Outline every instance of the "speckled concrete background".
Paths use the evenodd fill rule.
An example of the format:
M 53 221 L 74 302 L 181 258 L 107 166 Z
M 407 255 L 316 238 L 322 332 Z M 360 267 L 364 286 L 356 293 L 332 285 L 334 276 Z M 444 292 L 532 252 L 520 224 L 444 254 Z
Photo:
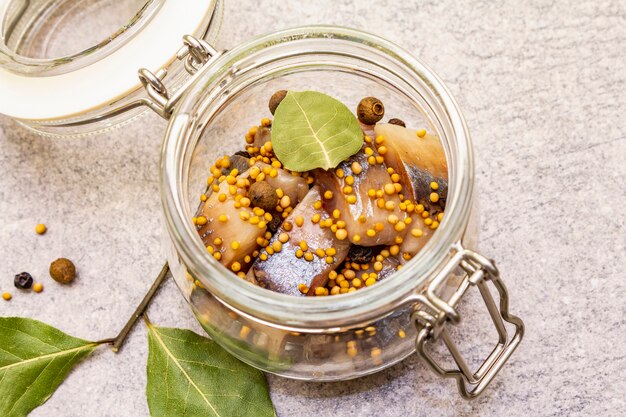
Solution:
M 397 1 L 360 2 L 329 0 L 312 2 L 262 1 L 227 1 L 222 46 L 231 46 L 249 37 L 275 29 L 311 23 L 339 24 L 370 30 L 405 46 L 435 69 L 459 100 L 473 135 L 477 157 L 478 197 L 482 211 L 480 251 L 497 259 L 512 296 L 511 309 L 525 320 L 528 332 L 524 342 L 487 392 L 473 403 L 461 400 L 452 381 L 439 381 L 415 357 L 379 374 L 358 380 L 331 384 L 310 384 L 269 377 L 273 399 L 279 416 L 380 416 L 527 415 L 540 416 L 625 415 L 626 339 L 626 214 L 626 5 L 618 0 L 575 2 L 547 0 L 515 1 Z M 52 140 L 36 136 L 3 116 L 0 122 L 0 290 L 12 289 L 12 275 L 26 269 L 46 282 L 43 294 L 17 294 L 10 303 L 0 302 L 0 315 L 19 315 L 41 319 L 79 337 L 97 339 L 116 335 L 162 265 L 157 178 L 158 150 L 166 124 L 151 114 L 126 129 L 77 141 Z M 38 416 L 148 416 L 145 388 L 146 333 L 140 325 L 119 356 L 104 348 L 78 367 L 47 403 L 32 414 Z M 200 330 L 171 280 L 163 289 L 150 310 L 154 323 Z M 81 276 L 70 288 L 57 286 L 45 274 L 49 261 L 60 256 L 73 258 Z M 494 335 L 483 328 L 460 336 L 466 352 L 475 360 L 481 355 L 473 347 L 476 337 L 491 341 Z M 470 317 L 481 308 L 475 297 L 467 302 L 463 313 Z M 35 236 L 33 226 L 42 221 L 51 227 L 44 237 Z

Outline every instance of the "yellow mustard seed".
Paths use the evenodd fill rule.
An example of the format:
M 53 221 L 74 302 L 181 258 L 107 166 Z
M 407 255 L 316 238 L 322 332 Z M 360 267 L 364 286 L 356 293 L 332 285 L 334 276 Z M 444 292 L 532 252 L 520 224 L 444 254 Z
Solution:
M 405 338 L 406 336 L 406 334 L 404 330 L 400 329 L 398 332 L 398 336 L 401 338 Z
M 351 164 L 351 169 L 353 173 L 353 174 L 357 175 L 361 174 L 361 173 L 363 169 L 361 165 L 357 162 L 356 161 Z
M 358 219 L 359 223 L 364 223 L 368 220 L 367 219 L 365 215 L 360 215 Z
M 345 194 L 351 194 L 353 192 L 353 188 L 349 185 L 343 187 L 342 192 Z
M 374 237 L 376 235 L 376 231 L 373 229 L 367 229 L 366 234 L 369 237 Z
M 34 292 L 38 293 L 42 292 L 44 288 L 42 283 L 36 282 L 38 283 L 33 284 L 33 288 L 32 286 Z
M 241 264 L 238 262 L 233 262 L 233 264 L 231 266 L 232 271 L 236 272 L 240 271 L 241 267 Z
M 356 204 L 357 200 L 357 197 L 354 195 L 349 195 L 346 199 L 346 201 L 350 204 Z
M 285 243 L 289 241 L 289 235 L 286 233 L 280 233 L 278 239 L 281 243 Z
M 372 155 L 370 156 L 369 156 L 367 160 L 369 165 L 375 165 L 377 161 L 376 162 L 376 157 Z
M 394 225 L 398 223 L 399 221 L 399 220 L 398 216 L 394 214 L 390 214 L 387 218 L 387 220 L 390 224 Z
M 244 262 L 247 263 L 249 263 L 251 261 L 251 257 L 248 255 L 247 254 L 244 258 Z
M 414 237 L 418 238 L 423 236 L 423 232 L 421 229 L 417 228 L 413 228 L 411 231 L 411 235 Z
M 240 338 L 244 339 L 250 334 L 251 330 L 251 328 L 245 325 L 241 327 L 240 332 L 239 334 Z
M 218 238 L 215 238 L 213 242 L 215 246 L 220 246 L 223 242 L 221 238 L 217 237 Z
M 265 228 L 267 224 L 266 222 L 262 220 L 262 221 L 259 222 L 258 225 L 259 228 L 263 229 Z
M 433 190 L 438 190 L 439 186 L 437 182 L 434 181 L 430 183 L 430 188 Z
M 353 234 L 352 241 L 355 243 L 359 243 L 361 240 L 361 238 L 359 234 L 355 234 L 354 236 Z
M 221 252 L 215 252 L 213 255 L 215 259 L 219 261 L 220 259 L 221 261 L 222 256 Z
M 382 270 L 383 266 L 382 262 L 376 261 L 373 266 L 374 270 L 378 272 Z
M 298 258 L 302 258 L 304 254 L 304 252 L 300 248 L 296 250 L 295 255 Z
M 268 255 L 266 253 L 262 253 L 259 257 L 262 261 L 266 261 L 268 259 Z
M 265 127 L 269 127 L 271 124 L 271 120 L 267 118 L 262 118 L 261 121 L 261 125 Z
M 320 221 L 321 217 L 319 213 L 317 213 L 313 215 L 311 219 L 312 223 L 316 224 L 317 223 Z
M 393 201 L 386 201 L 385 204 L 385 209 L 389 211 L 393 211 L 395 208 L 395 202 Z
M 215 248 L 213 246 L 209 245 L 210 246 L 206 246 L 208 247 L 206 248 L 209 254 L 213 255 L 215 251 Z
M 325 252 L 322 248 L 318 248 L 315 250 L 315 254 L 320 258 L 325 257 Z
M 395 192 L 395 188 L 393 184 L 391 183 L 389 183 L 384 185 L 384 190 L 385 194 L 390 195 L 394 194 Z
M 47 229 L 46 225 L 44 224 L 37 224 L 35 228 L 36 233 L 40 235 L 42 235 L 46 233 Z
M 334 262 L 334 258 L 331 256 L 327 256 L 325 259 L 327 264 L 332 264 Z
M 402 222 L 398 222 L 394 227 L 394 230 L 398 232 L 400 232 L 404 231 L 406 227 L 406 223 Z
M 378 208 L 383 209 L 385 206 L 386 201 L 382 198 L 378 198 L 376 202 Z
M 372 189 L 369 189 L 367 193 L 368 195 L 368 197 L 372 198 L 376 197 L 376 190 Z
M 430 224 L 430 229 L 434 229 L 433 230 L 438 228 L 439 224 L 439 222 L 437 221 L 433 221 L 431 225 Z
M 223 223 L 228 221 L 228 216 L 224 214 L 220 214 L 218 217 L 218 221 L 223 222 Z
M 234 250 L 236 250 L 240 248 L 240 242 L 238 241 L 233 241 L 231 244 L 231 248 Z
M 425 129 L 421 129 L 416 132 L 416 133 L 419 138 L 424 138 L 426 134 L 427 133 Z
M 318 200 L 313 204 L 313 208 L 317 210 L 321 209 L 322 205 L 322 202 L 319 200 Z
M 387 148 L 384 146 L 380 146 L 378 149 L 379 154 L 381 155 L 385 155 L 387 152 Z
M 272 246 L 267 246 L 266 245 L 265 250 L 268 255 L 273 255 L 274 253 L 274 248 L 273 250 Z
M 366 279 L 365 284 L 367 287 L 371 286 L 376 283 L 376 279 L 372 277 L 370 277 Z
M 307 251 L 304 255 L 305 260 L 310 261 L 308 262 L 313 261 L 314 258 L 312 253 L 308 252 Z
M 394 256 L 398 255 L 399 251 L 399 246 L 397 245 L 393 245 L 389 247 L 389 253 Z
M 289 196 L 287 195 L 285 195 L 280 199 L 279 204 L 282 208 L 286 208 L 290 206 L 291 205 L 291 201 Z
M 208 221 L 206 217 L 202 216 L 198 216 L 196 219 L 196 224 L 200 226 L 206 225 Z
M 352 287 L 356 288 L 360 288 L 362 286 L 362 282 L 360 278 L 355 278 L 351 281 Z
M 328 190 L 326 191 L 325 191 L 323 196 L 324 196 L 325 199 L 332 199 L 333 197 L 333 192 L 329 190 Z
M 206 202 L 208 198 L 206 195 L 207 194 L 201 194 L 200 197 L 200 201 L 202 202 Z
M 306 241 L 302 240 L 299 244 L 299 246 L 303 251 L 307 251 L 308 249 L 308 245 Z
M 381 222 L 376 222 L 374 225 L 374 230 L 378 232 L 384 230 L 384 224 Z
M 306 294 L 307 293 L 309 289 L 307 285 L 303 283 L 299 283 L 301 284 L 298 284 L 298 289 L 302 294 Z
M 333 286 L 330 292 L 331 295 L 338 295 L 340 292 L 341 288 L 338 286 Z
M 8 292 L 4 292 L 2 295 L 2 298 L 7 301 L 11 300 L 12 298 L 12 294 Z
M 278 240 L 277 240 L 272 243 L 272 247 L 276 253 L 280 252 L 282 249 L 282 243 Z
M 431 202 L 436 203 L 439 201 L 439 196 L 436 192 L 432 192 L 429 197 Z
M 302 227 L 302 226 L 304 223 L 304 218 L 302 216 L 298 215 L 295 219 L 295 222 L 298 227 Z
M 348 232 L 344 229 L 338 229 L 335 234 L 336 238 L 339 240 L 344 240 L 347 238 L 348 234 Z
M 319 287 L 315 288 L 315 295 L 317 296 L 321 296 L 326 295 L 327 290 L 323 287 Z
M 428 226 L 429 226 L 433 223 L 432 219 L 428 218 L 424 219 L 424 224 Z
M 443 220 L 444 214 L 443 212 L 439 213 L 438 212 L 437 219 L 440 223 Z
M 337 209 L 335 209 L 334 211 L 333 209 L 332 216 L 336 219 L 340 218 L 341 214 L 341 212 Z

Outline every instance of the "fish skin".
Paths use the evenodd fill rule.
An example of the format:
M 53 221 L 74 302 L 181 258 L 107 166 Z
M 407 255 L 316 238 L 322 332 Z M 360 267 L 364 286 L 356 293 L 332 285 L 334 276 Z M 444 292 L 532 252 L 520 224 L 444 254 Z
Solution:
M 322 219 L 327 219 L 330 215 L 322 208 L 318 210 L 313 207 L 313 203 L 321 198 L 319 187 L 314 186 L 300 203 L 293 210 L 270 241 L 270 245 L 277 240 L 280 233 L 287 233 L 290 238 L 288 242 L 282 244 L 282 250 L 269 256 L 265 262 L 259 258 L 255 261 L 248 274 L 263 286 L 271 290 L 282 293 L 297 296 L 303 296 L 297 285 L 303 283 L 309 287 L 308 295 L 313 295 L 317 286 L 324 286 L 328 280 L 328 274 L 339 266 L 347 255 L 350 245 L 347 240 L 339 241 L 329 228 L 320 228 L 319 224 L 312 223 L 311 219 L 314 214 L 320 214 Z M 324 258 L 320 258 L 315 254 L 313 261 L 307 261 L 303 258 L 297 258 L 295 254 L 301 240 L 307 241 L 310 253 L 319 248 L 326 249 L 333 246 L 337 251 L 332 264 L 327 264 Z M 303 226 L 299 227 L 295 224 L 295 218 L 298 214 L 305 219 Z M 285 222 L 289 222 L 294 226 L 289 232 L 284 229 Z

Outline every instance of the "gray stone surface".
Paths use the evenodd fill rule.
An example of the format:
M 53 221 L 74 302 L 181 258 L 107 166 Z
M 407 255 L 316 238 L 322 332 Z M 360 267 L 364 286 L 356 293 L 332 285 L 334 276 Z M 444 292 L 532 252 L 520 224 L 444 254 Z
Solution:
M 477 159 L 477 193 L 482 212 L 480 251 L 497 259 L 512 296 L 511 309 L 525 320 L 528 331 L 524 342 L 484 396 L 471 403 L 459 399 L 452 381 L 441 381 L 413 357 L 372 377 L 332 384 L 313 384 L 268 377 L 278 416 L 381 416 L 526 415 L 541 416 L 626 415 L 626 346 L 626 255 L 626 181 L 626 5 L 618 0 L 574 2 L 549 0 L 513 1 L 397 1 L 361 2 L 326 0 L 310 3 L 263 0 L 253 2 L 227 1 L 222 44 L 227 47 L 269 30 L 312 23 L 338 24 L 370 30 L 406 47 L 433 67 L 459 100 L 473 135 Z M 38 318 L 81 338 L 98 339 L 115 335 L 139 301 L 163 262 L 157 180 L 158 153 L 165 123 L 150 115 L 122 130 L 78 140 L 52 140 L 35 135 L 3 116 L 0 122 L 0 290 L 12 289 L 12 275 L 27 269 L 47 285 L 43 294 L 16 294 L 10 303 L 0 302 L 0 314 Z M 36 416 L 146 416 L 145 385 L 146 335 L 143 326 L 137 327 L 119 356 L 104 348 L 79 366 L 46 404 L 32 413 Z M 200 330 L 171 280 L 163 289 L 149 311 L 153 322 Z M 47 278 L 48 262 L 61 255 L 75 260 L 81 276 L 71 287 L 60 287 Z M 480 357 L 475 340 L 494 341 L 492 332 L 482 327 L 458 336 L 473 361 Z M 481 309 L 478 298 L 467 302 L 463 313 L 470 318 Z M 33 228 L 40 221 L 50 226 L 46 236 L 35 236 Z

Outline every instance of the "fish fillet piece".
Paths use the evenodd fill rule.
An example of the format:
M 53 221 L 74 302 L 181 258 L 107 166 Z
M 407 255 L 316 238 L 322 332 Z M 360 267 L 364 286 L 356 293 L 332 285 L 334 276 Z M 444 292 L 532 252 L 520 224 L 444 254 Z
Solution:
M 417 131 L 405 128 L 401 126 L 389 124 L 377 124 L 374 129 L 375 135 L 384 137 L 384 145 L 387 150 L 384 163 L 400 175 L 405 197 L 420 203 L 430 205 L 429 196 L 432 191 L 430 187 L 431 182 L 437 182 L 440 187 L 436 192 L 440 195 L 438 206 L 442 208 L 445 203 L 448 176 L 447 167 L 447 162 L 442 144 L 439 138 L 428 133 L 422 138 L 417 136 Z
M 363 150 L 340 163 L 335 170 L 316 170 L 314 175 L 323 196 L 328 190 L 333 194 L 331 199 L 322 198 L 322 203 L 328 214 L 339 209 L 340 216 L 339 220 L 345 221 L 349 239 L 352 243 L 364 246 L 371 246 L 392 244 L 398 234 L 387 220 L 389 215 L 396 215 L 402 222 L 406 217 L 406 213 L 399 209 L 400 200 L 398 194 L 384 195 L 384 200 L 393 202 L 394 209 L 382 208 L 378 206 L 376 197 L 371 197 L 367 194 L 370 189 L 381 190 L 392 181 L 385 165 L 380 163 L 372 164 L 368 162 L 368 156 Z M 353 169 L 355 164 L 361 167 L 361 172 L 357 174 Z M 349 186 L 353 189 L 351 193 L 344 193 L 345 186 Z M 370 228 L 377 231 L 374 236 L 367 235 Z M 355 180 L 352 186 L 346 182 L 350 176 Z M 349 201 L 350 196 L 356 197 L 356 201 L 352 205 Z M 382 225 L 382 230 L 376 230 L 376 225 Z M 343 172 L 343 177 L 338 176 L 338 172 Z M 358 240 L 353 239 L 355 235 L 360 236 Z M 370 147 L 365 144 L 364 149 Z
M 321 198 L 319 188 L 315 185 L 294 209 L 286 219 L 270 241 L 270 247 L 279 240 L 280 234 L 285 233 L 289 238 L 288 242 L 282 243 L 282 249 L 268 256 L 266 260 L 262 260 L 260 256 L 254 263 L 248 274 L 250 278 L 256 280 L 260 285 L 277 292 L 298 296 L 303 295 L 297 286 L 304 283 L 309 289 L 307 295 L 313 295 L 317 287 L 326 285 L 328 278 L 328 274 L 338 266 L 345 258 L 348 252 L 350 244 L 347 240 L 339 241 L 331 230 L 311 221 L 314 215 L 319 214 L 322 220 L 329 218 L 328 214 L 323 208 L 315 209 L 313 204 Z M 306 241 L 308 248 L 308 252 L 313 254 L 312 261 L 307 261 L 304 256 L 300 258 L 295 256 L 301 241 Z M 316 248 L 325 250 L 329 248 L 334 248 L 336 252 L 332 257 L 332 263 L 327 263 L 326 258 L 315 255 Z M 297 226 L 296 219 L 300 215 L 304 220 L 302 226 Z M 292 226 L 289 230 L 285 227 L 286 223 Z
M 200 207 L 199 216 L 203 216 L 207 220 L 206 224 L 198 227 L 198 232 L 206 247 L 212 246 L 215 252 L 221 253 L 220 262 L 229 268 L 234 262 L 239 262 L 243 269 L 247 269 L 243 258 L 250 255 L 258 248 L 257 239 L 265 234 L 266 227 L 259 227 L 259 224 L 254 224 L 241 219 L 241 212 L 247 213 L 250 218 L 255 216 L 251 208 L 247 207 L 235 207 L 235 196 L 229 193 L 229 185 L 226 181 L 222 181 L 219 186 L 219 191 L 211 193 L 206 201 Z M 226 195 L 226 200 L 222 202 L 218 199 L 220 194 Z M 216 238 L 220 238 L 223 242 L 218 246 L 214 242 Z M 245 194 L 244 190 L 238 188 L 238 194 Z M 225 216 L 226 221 L 220 221 L 225 218 L 220 216 Z M 233 242 L 237 248 L 233 248 Z

